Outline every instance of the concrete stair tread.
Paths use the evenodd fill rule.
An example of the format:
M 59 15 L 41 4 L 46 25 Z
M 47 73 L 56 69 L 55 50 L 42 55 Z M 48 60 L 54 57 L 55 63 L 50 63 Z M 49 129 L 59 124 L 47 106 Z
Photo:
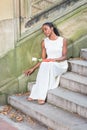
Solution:
M 70 59 L 72 60 L 68 60 L 68 62 L 79 65 L 86 67 L 87 67 L 87 61 L 83 60 L 75 59 Z
M 77 58 L 73 59 L 71 59 L 67 62 L 69 63 L 69 68 L 71 72 L 74 72 L 80 75 L 82 75 L 86 77 L 87 77 L 87 61 L 86 60 L 82 60 L 80 57 L 79 59 Z
M 70 72 L 66 72 L 68 73 L 63 74 L 61 77 L 65 78 L 69 80 L 71 80 L 82 84 L 87 85 L 87 77 L 80 75 L 76 74 L 78 73 Z
M 65 111 L 62 109 L 47 103 L 43 105 L 38 105 L 35 101 L 33 102 L 29 102 L 26 100 L 26 96 L 10 96 L 8 99 L 8 103 L 14 107 L 20 110 L 26 114 L 32 116 L 34 118 L 35 118 L 40 121 L 47 125 L 51 128 L 55 129 L 56 130 L 74 130 L 76 127 L 78 130 L 78 127 L 82 126 L 84 126 L 80 129 L 83 130 L 85 124 L 87 129 L 87 119 L 84 119 L 74 114 L 67 111 Z M 86 130 L 85 128 L 84 130 Z
M 2 128 L 2 129 L 0 129 L 0 130 L 7 130 L 4 128 L 4 125 L 7 125 L 7 128 L 8 130 L 13 130 L 12 127 L 16 128 L 16 130 L 48 130 L 48 128 L 42 124 L 40 123 L 34 122 L 34 124 L 32 124 L 30 122 L 27 123 L 27 122 L 24 121 L 24 122 L 16 122 L 7 117 L 5 115 L 0 115 L 0 121 L 2 121 L 2 127 L 0 127 L 0 128 Z M 8 125 L 7 124 L 8 124 Z
M 59 87 L 53 90 L 51 90 L 48 92 L 58 97 L 60 97 L 64 99 L 65 100 L 67 100 L 81 106 L 87 108 L 87 96 L 83 95 L 82 94 L 73 92 L 63 88 Z

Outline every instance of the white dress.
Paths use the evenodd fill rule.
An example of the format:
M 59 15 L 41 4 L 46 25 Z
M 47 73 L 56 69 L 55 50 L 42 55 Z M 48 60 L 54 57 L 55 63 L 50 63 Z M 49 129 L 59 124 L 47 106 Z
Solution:
M 33 86 L 31 93 L 29 97 L 33 99 L 36 99 L 45 100 L 47 95 L 48 90 L 53 89 L 57 87 L 58 87 L 59 83 L 59 81 L 60 75 L 67 71 L 68 65 L 67 60 L 60 62 L 42 62 L 39 69 L 36 80 L 36 84 L 34 85 Z M 45 38 L 44 40 L 47 56 L 47 58 L 58 58 L 62 56 L 63 39 L 62 37 L 58 37 L 58 39 L 56 40 L 50 40 L 49 38 Z

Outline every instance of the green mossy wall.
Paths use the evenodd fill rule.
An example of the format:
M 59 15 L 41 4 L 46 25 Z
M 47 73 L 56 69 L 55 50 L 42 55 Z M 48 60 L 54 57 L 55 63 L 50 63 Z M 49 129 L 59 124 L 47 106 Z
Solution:
M 38 70 L 35 71 L 31 76 L 25 77 L 23 74 L 25 70 L 29 68 L 35 64 L 36 63 L 31 61 L 33 60 L 31 60 L 33 56 L 36 57 L 40 58 L 41 56 L 41 42 L 43 38 L 43 34 L 42 34 L 41 30 L 39 30 L 37 31 L 31 35 L 30 35 L 26 38 L 20 41 L 15 48 L 7 53 L 4 57 L 0 58 L 0 104 L 5 104 L 7 100 L 7 96 L 12 94 L 21 92 L 26 92 L 27 90 L 27 85 L 28 81 L 34 81 L 36 78 L 37 72 Z M 82 31 L 81 28 L 79 32 L 78 28 L 68 39 L 68 58 L 71 57 L 79 57 L 80 55 L 80 49 L 83 48 L 87 48 L 87 32 L 86 30 L 82 28 Z M 62 23 L 62 27 L 65 22 L 63 17 L 61 24 L 59 24 L 59 19 L 54 22 L 58 25 L 58 28 Z M 71 15 L 68 19 L 67 20 L 70 19 Z M 72 16 L 73 18 L 73 15 Z M 20 76 L 21 75 L 23 76 Z
M 21 43 L 16 47 L 15 52 L 16 50 L 16 62 L 17 66 L 16 67 L 17 71 L 17 75 L 20 75 L 20 73 L 23 73 L 24 69 L 25 71 L 27 67 L 28 68 L 32 66 L 33 64 L 34 66 L 34 62 L 31 61 L 32 57 L 41 57 L 41 45 L 42 35 L 40 31 L 35 33 L 37 34 L 33 36 L 29 36 L 31 37 L 23 41 L 21 41 Z

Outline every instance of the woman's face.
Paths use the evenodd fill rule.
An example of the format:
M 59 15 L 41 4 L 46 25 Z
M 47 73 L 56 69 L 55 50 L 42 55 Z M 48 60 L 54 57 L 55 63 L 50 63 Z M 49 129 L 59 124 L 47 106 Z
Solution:
M 42 28 L 42 30 L 47 37 L 48 37 L 52 34 L 53 30 L 53 28 L 51 28 L 47 25 L 43 25 Z

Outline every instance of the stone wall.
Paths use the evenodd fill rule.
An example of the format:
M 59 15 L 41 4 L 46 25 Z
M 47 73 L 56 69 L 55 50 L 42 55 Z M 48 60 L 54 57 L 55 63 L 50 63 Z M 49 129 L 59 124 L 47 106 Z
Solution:
M 12 19 L 13 17 L 13 1 L 11 0 L 3 0 L 0 5 L 0 21 L 3 20 L 8 19 Z
M 4 55 L 5 54 L 7 54 L 5 53 L 12 49 L 14 48 L 14 23 L 12 19 L 8 19 L 10 20 L 1 20 L 0 23 L 0 57 Z
M 5 53 L 14 48 L 14 29 L 13 14 L 13 1 L 11 0 L 3 0 L 0 5 L 0 57 L 4 55 Z

